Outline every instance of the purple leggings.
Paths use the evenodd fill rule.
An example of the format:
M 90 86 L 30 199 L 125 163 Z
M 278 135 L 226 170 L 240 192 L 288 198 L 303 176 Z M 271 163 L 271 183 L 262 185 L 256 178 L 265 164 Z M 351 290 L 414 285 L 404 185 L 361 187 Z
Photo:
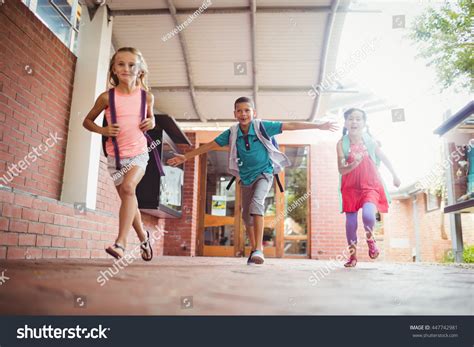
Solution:
M 346 233 L 347 241 L 349 245 L 353 245 L 357 244 L 358 212 L 354 212 L 352 213 L 346 212 Z M 375 224 L 376 218 L 376 212 L 377 210 L 375 204 L 368 202 L 363 205 L 362 210 L 362 217 L 365 231 L 372 233 Z

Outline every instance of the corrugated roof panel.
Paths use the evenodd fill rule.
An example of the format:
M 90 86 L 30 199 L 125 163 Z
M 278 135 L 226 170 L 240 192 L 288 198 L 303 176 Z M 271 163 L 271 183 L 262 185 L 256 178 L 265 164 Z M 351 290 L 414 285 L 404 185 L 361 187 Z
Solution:
M 204 4 L 209 4 L 210 2 L 209 8 L 221 8 L 238 7 L 242 7 L 249 6 L 249 0 L 174 0 L 173 3 L 177 9 L 184 8 L 188 9 L 191 8 L 198 8 Z
M 117 10 L 140 9 L 157 9 L 168 8 L 167 1 L 165 0 L 142 0 L 138 1 L 130 0 L 111 0 L 107 1 L 107 6 L 113 10 Z
M 258 0 L 257 5 L 260 6 L 270 7 L 271 6 L 289 6 L 293 7 L 310 6 L 330 6 L 331 4 L 331 0 L 296 0 L 292 1 L 284 0 Z
M 188 48 L 189 56 L 196 85 L 214 86 L 218 85 L 227 86 L 247 86 L 252 84 L 252 76 L 250 30 L 250 19 L 248 14 L 202 14 L 191 23 L 183 32 Z M 186 16 L 180 16 L 180 22 L 186 20 Z M 234 68 L 234 63 L 243 63 L 238 65 Z
M 132 46 L 138 48 L 142 53 L 149 67 L 149 81 L 151 85 L 158 86 L 188 86 L 185 67 L 178 36 L 164 41 L 160 38 L 175 27 L 170 15 L 164 15 L 155 16 L 151 15 L 144 16 L 119 16 L 114 18 L 113 35 L 114 40 L 119 47 L 128 46 Z M 155 40 L 150 41 L 150 36 L 155 37 Z
M 257 15 L 257 46 L 258 80 L 259 85 L 286 85 L 293 86 L 313 84 L 319 67 L 320 54 L 324 40 L 325 25 L 327 18 L 327 14 L 319 13 L 265 13 Z
M 153 91 L 155 98 L 155 110 L 158 110 L 159 112 L 167 114 L 177 119 L 189 120 L 198 119 L 197 115 L 195 113 L 191 98 L 189 92 L 159 92 Z
M 312 100 L 305 92 L 285 93 L 275 93 L 265 92 L 263 93 L 259 93 L 258 104 L 258 113 L 260 118 L 272 120 L 305 120 L 308 118 L 312 105 Z
M 237 98 L 241 96 L 248 96 L 248 97 L 252 96 L 245 92 L 241 93 L 209 92 L 197 92 L 197 99 L 200 109 L 203 114 L 208 120 L 217 119 L 227 119 L 231 120 L 234 119 L 233 111 L 234 107 L 234 103 Z

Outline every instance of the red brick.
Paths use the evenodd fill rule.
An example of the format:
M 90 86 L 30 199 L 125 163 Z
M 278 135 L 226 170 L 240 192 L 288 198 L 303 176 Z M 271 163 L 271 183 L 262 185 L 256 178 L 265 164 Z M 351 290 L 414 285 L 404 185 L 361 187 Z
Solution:
M 70 251 L 68 250 L 59 249 L 58 251 L 57 249 L 57 256 L 58 260 L 60 258 L 69 258 L 70 256 Z
M 5 203 L 4 205 L 3 203 L 2 216 L 7 217 L 20 219 L 21 217 L 21 207 L 19 207 Z
M 32 248 L 28 247 L 26 253 L 26 258 L 29 259 L 40 259 L 42 258 L 42 254 L 43 250 L 39 248 Z
M 21 247 L 9 246 L 7 250 L 7 259 L 25 259 L 26 257 L 27 248 L 23 247 Z
M 1 247 L 0 245 L 0 259 L 6 259 L 7 251 L 7 247 Z
M 0 232 L 0 245 L 18 245 L 18 242 L 19 238 L 17 233 L 7 232 L 2 232 L 4 231 Z
M 26 222 L 14 220 L 11 220 L 10 223 L 9 230 L 15 232 L 27 232 L 28 230 L 28 223 Z
M 19 245 L 22 246 L 34 246 L 36 243 L 36 235 L 32 234 L 20 234 L 19 239 Z
M 33 208 L 42 211 L 46 211 L 48 207 L 48 203 L 45 201 L 39 199 L 35 199 L 34 201 L 33 199 L 33 205 L 32 203 Z
M 28 225 L 28 232 L 30 233 L 43 234 L 45 230 L 45 225 L 42 223 L 38 223 L 30 222 Z
M 52 237 L 48 235 L 38 235 L 36 245 L 39 247 L 51 247 Z
M 56 258 L 57 256 L 57 250 L 51 249 L 43 249 L 43 254 L 42 254 L 44 259 Z
M 61 248 L 65 246 L 65 238 L 61 237 L 53 237 L 51 246 L 54 247 L 59 247 Z
M 24 219 L 37 222 L 39 218 L 39 211 L 33 209 L 23 208 L 22 211 L 22 219 Z
M 9 219 L 4 217 L 0 217 L 0 231 L 8 231 L 9 229 Z
M 43 233 L 50 235 L 59 235 L 59 230 L 61 229 L 57 226 L 49 224 L 45 224 L 45 232 Z
M 54 217 L 55 216 L 51 213 L 43 211 L 42 211 L 40 212 L 39 213 L 39 222 L 46 223 L 53 223 Z
M 14 195 L 12 192 L 8 192 L 3 190 L 0 190 L 0 202 L 4 202 L 12 204 L 14 201 Z
M 32 207 L 33 198 L 30 196 L 29 196 L 18 194 L 15 195 L 14 203 L 17 205 L 30 208 Z

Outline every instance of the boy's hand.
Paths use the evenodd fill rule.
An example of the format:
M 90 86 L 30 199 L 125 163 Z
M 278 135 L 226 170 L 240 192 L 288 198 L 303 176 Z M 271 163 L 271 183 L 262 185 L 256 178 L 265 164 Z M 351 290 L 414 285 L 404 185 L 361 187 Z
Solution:
M 144 132 L 152 129 L 155 128 L 155 122 L 154 118 L 146 118 L 140 123 L 139 127 L 142 132 Z
M 167 164 L 174 167 L 180 165 L 186 161 L 186 160 L 185 156 L 180 154 L 176 154 L 175 157 L 172 158 L 167 161 Z
M 115 137 L 119 134 L 120 130 L 120 128 L 118 124 L 111 124 L 106 127 L 103 127 L 102 130 L 101 134 L 104 136 L 109 137 Z
M 393 182 L 394 186 L 398 188 L 399 186 L 400 188 L 401 183 L 400 179 L 396 176 L 393 177 Z
M 339 128 L 337 122 L 333 121 L 324 121 L 318 124 L 318 128 L 321 130 L 328 130 L 333 132 L 338 130 Z

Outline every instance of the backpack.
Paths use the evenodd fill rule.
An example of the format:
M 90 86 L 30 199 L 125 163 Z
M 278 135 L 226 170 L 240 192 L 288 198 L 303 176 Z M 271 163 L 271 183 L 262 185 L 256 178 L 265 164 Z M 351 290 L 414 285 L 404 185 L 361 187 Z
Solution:
M 108 92 L 110 113 L 112 124 L 117 124 L 117 118 L 115 104 L 115 88 L 111 88 Z M 121 171 L 122 167 L 120 161 L 119 149 L 117 139 L 116 137 L 111 137 L 114 149 L 116 169 Z M 156 146 L 152 149 L 155 159 L 155 160 L 160 176 L 165 176 L 163 169 L 160 157 Z M 141 118 L 142 122 L 145 118 L 146 96 L 146 91 L 141 88 L 141 104 L 140 108 Z M 107 136 L 102 136 L 102 144 L 103 150 L 105 157 L 107 157 L 106 146 Z M 144 136 L 146 137 L 148 146 L 155 141 L 144 131 Z M 104 114 L 102 127 L 107 127 L 108 123 L 106 118 Z
M 269 136 L 262 122 L 259 127 L 261 133 L 264 137 L 267 140 L 271 141 L 273 145 L 274 145 L 276 149 L 279 149 L 279 145 L 274 136 L 270 137 Z M 284 193 L 284 190 L 278 174 L 274 174 L 275 179 L 278 185 L 280 192 Z M 228 184 L 225 190 L 229 190 L 237 177 L 233 176 Z

